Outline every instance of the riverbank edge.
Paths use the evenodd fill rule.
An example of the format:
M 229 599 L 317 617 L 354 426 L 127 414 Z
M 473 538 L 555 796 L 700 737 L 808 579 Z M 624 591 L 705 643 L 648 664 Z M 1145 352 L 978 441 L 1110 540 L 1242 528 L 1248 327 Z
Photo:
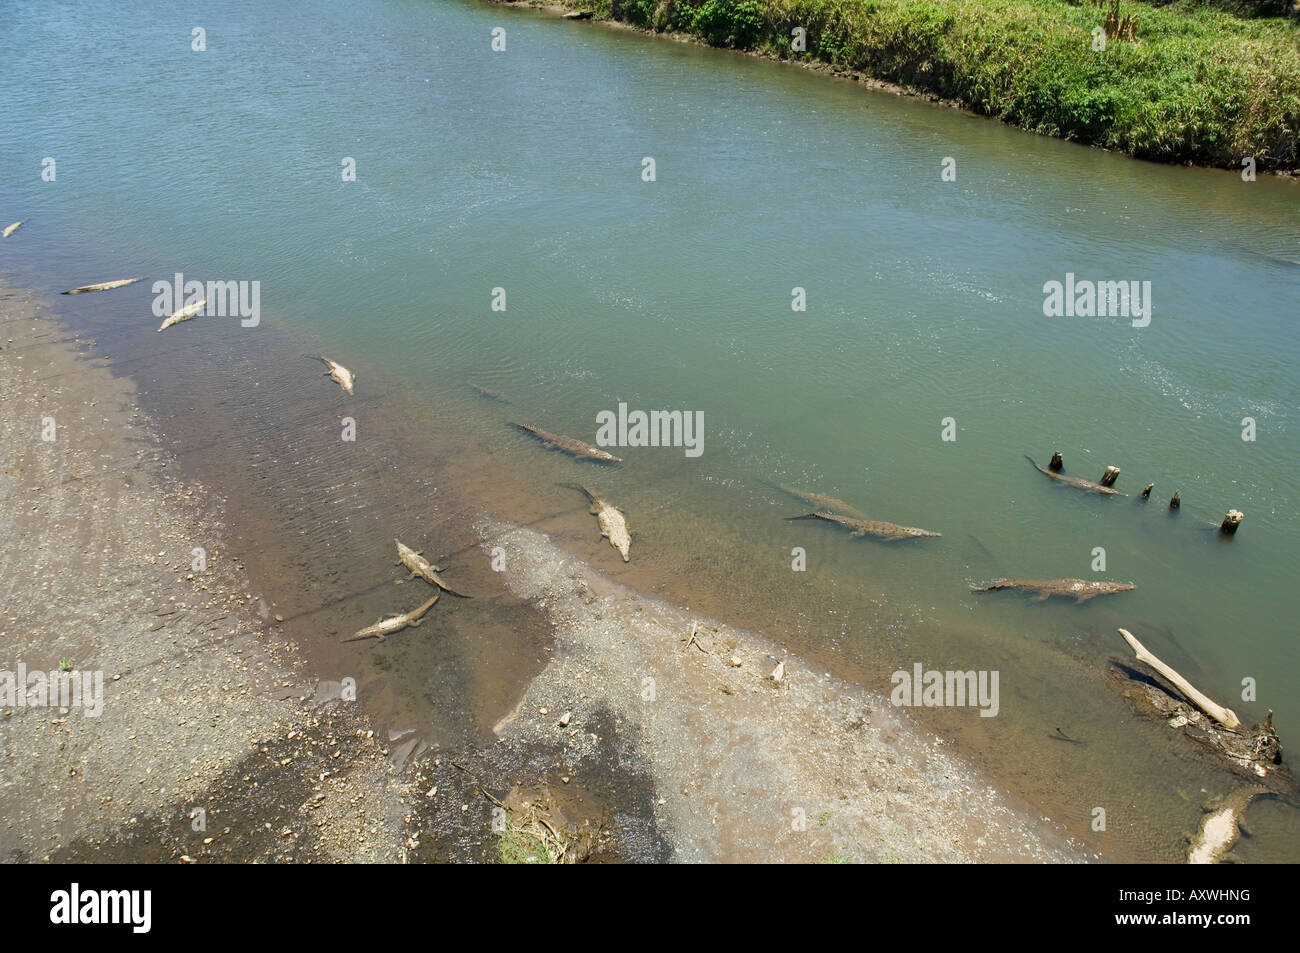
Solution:
M 1233 157 L 1232 163 L 1215 164 L 1184 157 L 1174 157 L 1166 160 L 1143 155 L 1064 135 L 1052 135 L 1011 122 L 998 115 L 980 111 L 961 99 L 943 95 L 931 89 L 887 80 L 860 69 L 811 57 L 799 58 L 777 55 L 768 49 L 716 46 L 693 34 L 675 30 L 654 30 L 610 15 L 606 16 L 595 12 L 592 3 L 581 0 L 480 0 L 498 6 L 525 8 L 553 16 L 641 34 L 646 37 L 684 43 L 804 69 L 846 82 L 853 82 L 865 88 L 921 100 L 959 111 L 969 116 L 996 122 L 1024 131 L 1055 138 L 1078 145 L 1157 164 L 1213 169 L 1218 171 L 1239 172 L 1238 157 Z M 1294 168 L 1273 164 L 1266 159 L 1257 165 L 1255 172 L 1286 180 L 1300 182 L 1300 164 Z M 570 14 L 592 12 L 592 16 L 578 20 Z
M 369 720 L 303 672 L 296 645 L 276 638 L 277 618 L 226 545 L 221 500 L 204 485 L 184 480 L 135 398 L 135 385 L 99 363 L 94 344 L 68 327 L 43 298 L 0 275 L 0 436 L 7 451 L 0 482 L 3 577 L 0 586 L 0 670 L 25 683 L 0 709 L 0 758 L 6 780 L 0 791 L 0 862 L 246 863 L 251 862 L 402 862 L 413 840 L 408 820 L 415 797 L 410 771 L 398 766 Z M 31 677 L 62 671 L 93 688 L 93 696 L 48 698 Z

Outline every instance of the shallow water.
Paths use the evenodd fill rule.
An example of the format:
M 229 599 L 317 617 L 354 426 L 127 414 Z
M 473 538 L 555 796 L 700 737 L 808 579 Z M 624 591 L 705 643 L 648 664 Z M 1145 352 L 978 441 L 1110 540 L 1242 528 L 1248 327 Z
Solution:
M 996 719 L 965 709 L 917 713 L 1042 811 L 1115 859 L 1175 859 L 1204 799 L 1229 782 L 1168 744 L 1168 730 L 1136 721 L 1104 673 L 1128 652 L 1114 630 L 1122 624 L 1207 693 L 1254 722 L 1272 707 L 1283 741 L 1300 736 L 1299 653 L 1293 629 L 1300 501 L 1296 306 L 1300 269 L 1300 193 L 1296 183 L 1150 165 L 1017 132 L 957 112 L 760 61 L 498 7 L 454 2 L 326 4 L 288 13 L 247 3 L 161 9 L 134 1 L 12 10 L 0 24 L 0 56 L 24 66 L 0 88 L 0 215 L 28 223 L 0 246 L 0 267 L 46 291 L 140 273 L 150 280 L 120 291 L 58 300 L 60 312 L 138 382 L 194 472 L 231 495 L 243 551 L 269 576 L 287 549 L 303 586 L 271 592 L 330 658 L 368 666 L 394 720 L 437 721 L 447 699 L 475 692 L 486 724 L 539 662 L 541 635 L 514 633 L 507 608 L 445 600 L 440 623 L 461 634 L 431 653 L 386 646 L 394 656 L 333 648 L 335 638 L 405 605 L 391 591 L 391 538 L 412 535 L 461 556 L 462 579 L 492 591 L 465 517 L 481 508 L 539 524 L 621 578 L 766 632 L 885 692 L 897 667 L 999 669 L 1003 701 Z M 626 447 L 618 470 L 578 465 L 508 428 L 513 419 L 594 441 L 596 414 L 619 404 L 704 412 L 704 452 Z M 261 282 L 262 326 L 206 316 L 156 336 L 150 283 L 182 271 L 189 277 Z M 1153 319 L 1044 317 L 1042 284 L 1070 273 L 1091 279 L 1151 281 Z M 877 518 L 942 531 L 944 537 L 885 545 L 784 518 L 808 511 L 764 480 L 839 496 Z M 967 590 L 1003 576 L 1093 576 L 1094 547 L 1105 548 L 1107 578 L 1136 581 L 1138 590 L 1077 606 Z M 557 483 L 591 482 L 630 515 L 634 561 L 627 567 L 596 534 L 580 495 Z M 1111 463 L 1126 497 L 1101 499 L 1051 484 L 1023 459 L 1063 449 L 1068 473 L 1094 479 Z M 1296 859 L 1295 820 L 1272 808 L 1250 845 L 1251 859 Z M 358 372 L 351 401 L 301 355 L 325 352 Z M 1208 528 L 1235 506 L 1247 519 L 1230 544 Z M 1109 805 L 1110 833 L 1090 831 L 1091 810 Z M 339 417 L 358 419 L 358 442 L 342 444 Z M 500 391 L 510 404 L 475 396 L 469 381 Z M 807 549 L 808 572 L 790 572 L 794 546 Z M 357 182 L 340 181 L 342 157 L 357 159 Z M 490 51 L 494 26 L 507 28 L 507 52 Z M 1241 679 L 1257 679 L 1258 701 L 1241 701 Z M 940 181 L 943 157 L 956 158 L 957 181 Z M 794 287 L 807 289 L 807 312 L 790 310 Z M 189 49 L 193 27 L 206 29 L 207 51 Z M 40 180 L 43 157 L 56 158 L 57 180 Z M 1258 439 L 1242 441 L 1242 418 L 1255 418 Z M 495 287 L 506 289 L 507 311 L 490 309 Z M 655 158 L 657 181 L 641 180 L 645 156 Z M 940 439 L 945 417 L 955 418 L 956 441 Z

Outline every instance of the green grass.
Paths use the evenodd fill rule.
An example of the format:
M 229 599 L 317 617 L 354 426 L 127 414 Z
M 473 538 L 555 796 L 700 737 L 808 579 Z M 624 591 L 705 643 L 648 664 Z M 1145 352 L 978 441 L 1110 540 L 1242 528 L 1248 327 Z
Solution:
M 552 864 L 553 860 L 549 847 L 545 841 L 526 832 L 511 828 L 498 832 L 499 862 L 503 864 Z
M 1120 14 L 1138 16 L 1137 44 L 1108 39 L 1105 51 L 1092 50 L 1092 29 L 1102 24 L 1106 11 L 1097 5 L 1051 0 L 559 0 L 563 4 L 660 32 L 671 31 L 695 36 L 712 45 L 757 50 L 783 58 L 808 58 L 942 96 L 1021 127 L 1154 160 L 1240 168 L 1243 156 L 1254 156 L 1259 169 L 1300 170 L 1300 21 L 1296 17 L 1240 16 L 1225 8 L 1230 2 L 1121 3 Z M 807 53 L 790 50 L 791 31 L 797 26 L 807 30 Z

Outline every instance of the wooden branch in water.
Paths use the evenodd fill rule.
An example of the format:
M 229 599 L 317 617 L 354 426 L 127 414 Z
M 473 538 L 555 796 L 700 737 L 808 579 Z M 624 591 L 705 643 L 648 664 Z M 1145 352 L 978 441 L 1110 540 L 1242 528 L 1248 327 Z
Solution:
M 1242 725 L 1237 715 L 1231 710 L 1218 705 L 1191 685 L 1186 679 L 1165 663 L 1151 653 L 1125 628 L 1117 629 L 1135 652 L 1137 660 L 1146 664 L 1168 680 L 1191 701 L 1209 716 L 1230 730 L 1234 731 Z

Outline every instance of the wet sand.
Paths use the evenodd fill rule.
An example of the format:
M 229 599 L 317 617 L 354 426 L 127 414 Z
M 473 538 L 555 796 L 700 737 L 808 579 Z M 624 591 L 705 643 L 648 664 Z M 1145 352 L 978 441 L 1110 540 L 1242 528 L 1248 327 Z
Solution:
M 698 647 L 683 644 L 695 615 L 616 583 L 532 530 L 484 517 L 447 536 L 485 550 L 462 579 L 476 595 L 422 628 L 344 650 L 309 635 L 346 626 L 332 609 L 308 605 L 314 586 L 305 567 L 283 567 L 270 579 L 275 545 L 225 528 L 223 502 L 192 477 L 186 480 L 140 410 L 130 379 L 116 378 L 25 292 L 5 288 L 0 299 L 0 427 L 11 451 L 0 486 L 0 526 L 5 532 L 1 638 L 6 665 L 53 670 L 66 658 L 78 669 L 104 671 L 104 712 L 98 719 L 44 707 L 6 711 L 0 731 L 6 778 L 0 856 L 10 859 L 373 861 L 490 860 L 497 857 L 495 803 L 545 802 L 553 821 L 592 834 L 581 856 L 596 860 L 928 861 L 1084 859 L 1085 855 L 872 694 L 816 669 L 756 634 L 708 621 Z M 425 726 L 405 698 L 401 676 L 420 659 L 439 724 Z M 391 588 L 363 599 L 368 610 L 413 598 L 418 582 Z M 363 705 L 340 704 L 338 683 L 349 672 L 361 682 Z M 512 570 L 493 579 L 486 553 L 503 545 Z M 298 592 L 303 605 L 279 606 L 261 592 Z M 788 676 L 780 687 L 762 677 L 782 659 Z M 207 571 L 191 572 L 193 547 L 207 549 Z M 58 424 L 52 444 L 39 439 L 46 415 Z M 460 648 L 454 657 L 429 652 L 434 639 Z M 207 831 L 193 831 L 192 810 L 207 810 Z M 656 679 L 656 701 L 642 702 L 645 676 Z
M 557 649 L 516 710 L 495 727 L 498 736 L 517 741 L 559 739 L 566 774 L 581 777 L 586 763 L 600 755 L 599 735 L 589 729 L 596 716 L 612 718 L 629 745 L 627 755 L 654 778 L 656 823 L 671 834 L 682 861 L 797 862 L 1061 862 L 1083 860 L 1081 849 L 1011 804 L 975 770 L 894 710 L 885 699 L 811 665 L 770 640 L 627 588 L 565 552 L 539 531 L 486 519 L 480 525 L 485 553 L 500 548 L 510 588 L 543 607 L 556 630 Z

